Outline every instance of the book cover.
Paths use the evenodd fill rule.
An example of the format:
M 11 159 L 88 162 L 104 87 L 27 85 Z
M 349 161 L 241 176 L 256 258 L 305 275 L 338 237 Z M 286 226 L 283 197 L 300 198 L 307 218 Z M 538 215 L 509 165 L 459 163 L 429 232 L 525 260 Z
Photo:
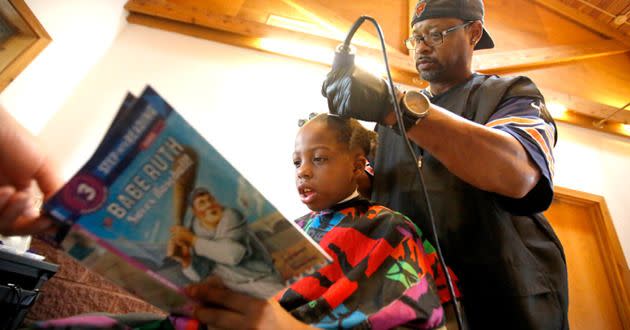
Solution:
M 186 312 L 191 304 L 182 293 L 182 288 L 189 283 L 198 282 L 209 276 L 219 276 L 229 288 L 263 298 L 268 298 L 297 278 L 326 264 L 331 260 L 320 247 L 291 222 L 286 219 L 151 87 L 147 87 L 139 98 L 128 94 L 103 139 L 91 158 L 44 206 L 44 211 L 58 222 L 60 230 L 49 239 L 90 268 L 156 306 L 172 312 Z

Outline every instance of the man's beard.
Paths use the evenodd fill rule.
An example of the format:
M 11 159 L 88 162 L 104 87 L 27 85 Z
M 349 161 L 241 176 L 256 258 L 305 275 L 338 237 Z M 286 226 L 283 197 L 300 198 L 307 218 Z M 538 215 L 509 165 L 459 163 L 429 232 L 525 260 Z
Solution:
M 434 82 L 441 81 L 443 77 L 444 71 L 445 70 L 441 67 L 437 68 L 438 69 L 427 71 L 421 71 L 420 74 L 421 78 L 425 81 L 430 82 Z

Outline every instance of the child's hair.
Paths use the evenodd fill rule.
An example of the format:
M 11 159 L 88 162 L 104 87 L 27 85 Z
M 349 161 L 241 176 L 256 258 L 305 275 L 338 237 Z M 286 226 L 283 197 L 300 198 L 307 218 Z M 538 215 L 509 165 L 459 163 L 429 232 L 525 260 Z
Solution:
M 310 118 L 307 122 L 316 122 L 325 123 L 330 128 L 337 132 L 338 142 L 348 145 L 348 150 L 354 150 L 358 148 L 363 151 L 366 157 L 370 158 L 375 147 L 376 139 L 376 133 L 365 128 L 354 118 L 344 118 L 326 113 L 321 113 Z

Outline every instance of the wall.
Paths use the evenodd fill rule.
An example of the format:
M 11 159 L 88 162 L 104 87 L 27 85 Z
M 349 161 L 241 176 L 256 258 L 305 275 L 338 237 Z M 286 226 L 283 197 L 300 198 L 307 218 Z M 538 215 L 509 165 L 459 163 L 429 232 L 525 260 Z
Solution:
M 121 33 L 108 52 L 78 87 L 63 109 L 55 115 L 42 131 L 42 137 L 51 143 L 51 148 L 64 155 L 66 176 L 71 175 L 90 155 L 105 130 L 127 90 L 138 94 L 145 84 L 151 84 L 173 105 L 274 204 L 290 219 L 307 211 L 300 203 L 293 187 L 291 153 L 297 120 L 312 112 L 326 111 L 325 99 L 320 96 L 320 85 L 328 69 L 321 66 L 254 51 L 129 24 Z M 605 196 L 626 256 L 630 256 L 630 214 L 625 207 L 630 200 L 623 189 L 627 184 L 626 173 L 630 165 L 630 144 L 628 140 L 571 126 L 559 124 L 560 139 L 556 149 L 556 184 L 562 186 Z
M 560 186 L 604 196 L 614 224 L 618 237 L 627 260 L 630 260 L 630 212 L 628 207 L 630 203 L 628 171 L 630 167 L 630 139 L 597 132 L 587 129 L 560 123 L 558 129 L 559 139 L 555 149 L 556 167 L 555 184 Z
M 26 127 L 34 133 L 38 133 L 53 114 L 60 110 L 77 85 L 91 68 L 107 50 L 123 25 L 126 14 L 123 7 L 126 0 L 26 0 L 27 4 L 51 37 L 52 41 L 0 95 L 0 104 L 17 118 Z
M 62 110 L 54 115 L 42 131 L 41 136 L 57 154 L 64 156 L 65 177 L 69 177 L 88 158 L 103 135 L 127 91 L 139 94 L 145 85 L 150 84 L 168 101 L 241 172 L 289 217 L 296 217 L 305 213 L 307 209 L 299 202 L 293 183 L 293 168 L 291 155 L 298 119 L 304 118 L 311 112 L 327 111 L 326 101 L 319 92 L 322 79 L 327 71 L 325 67 L 292 60 L 276 56 L 134 25 L 127 25 L 108 52 L 79 85 Z

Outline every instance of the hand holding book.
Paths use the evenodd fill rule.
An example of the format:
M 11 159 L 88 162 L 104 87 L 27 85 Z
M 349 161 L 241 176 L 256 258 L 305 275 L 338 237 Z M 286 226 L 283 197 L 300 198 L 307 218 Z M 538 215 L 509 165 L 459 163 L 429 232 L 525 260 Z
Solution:
M 95 271 L 153 304 L 171 312 L 187 313 L 194 304 L 183 293 L 183 286 L 214 276 L 220 277 L 228 288 L 262 298 L 269 298 L 296 278 L 327 263 L 327 255 L 291 222 L 287 220 L 261 195 L 198 133 L 167 103 L 149 86 L 139 98 L 128 95 L 101 143 L 92 156 L 73 178 L 45 204 L 44 209 L 59 223 L 60 229 L 49 241 L 58 244 L 71 255 Z M 260 202 L 243 204 L 243 200 Z

